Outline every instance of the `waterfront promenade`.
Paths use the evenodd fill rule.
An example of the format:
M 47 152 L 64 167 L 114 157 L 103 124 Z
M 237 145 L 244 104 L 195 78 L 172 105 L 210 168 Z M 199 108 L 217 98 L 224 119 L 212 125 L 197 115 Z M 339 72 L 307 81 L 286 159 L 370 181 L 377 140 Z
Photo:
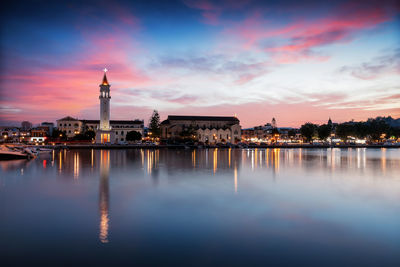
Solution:
M 300 148 L 308 149 L 323 148 L 400 148 L 400 145 L 377 144 L 363 145 L 342 144 L 340 145 L 335 144 L 331 145 L 320 144 L 316 145 L 310 144 L 277 145 L 231 145 L 209 146 L 185 145 L 184 144 L 170 145 L 155 145 L 133 144 L 122 145 L 116 144 L 105 145 L 103 144 L 74 144 L 68 145 L 47 145 L 31 146 L 38 147 L 50 148 L 59 149 L 205 149 L 209 148 L 211 149 L 215 148 L 226 149 L 232 148 L 235 149 L 258 148 Z

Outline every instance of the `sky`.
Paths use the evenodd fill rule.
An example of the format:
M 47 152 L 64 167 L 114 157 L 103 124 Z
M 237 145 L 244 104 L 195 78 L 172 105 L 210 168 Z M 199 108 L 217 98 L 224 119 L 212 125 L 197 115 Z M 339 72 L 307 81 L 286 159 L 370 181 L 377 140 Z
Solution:
M 145 119 L 146 125 L 154 109 L 158 110 L 162 120 L 169 115 L 194 115 L 237 116 L 243 128 L 266 124 L 275 116 L 278 127 L 297 127 L 306 122 L 324 124 L 330 116 L 334 122 L 365 119 L 378 116 L 400 117 L 400 7 L 397 1 L 263 1 L 248 0 L 115 1 L 15 1 L 1 8 L 0 65 L 0 124 L 18 124 L 25 119 L 35 123 L 57 120 L 68 115 L 82 119 L 99 119 L 99 85 L 102 80 L 104 67 L 108 69 L 107 75 L 111 88 L 111 119 Z

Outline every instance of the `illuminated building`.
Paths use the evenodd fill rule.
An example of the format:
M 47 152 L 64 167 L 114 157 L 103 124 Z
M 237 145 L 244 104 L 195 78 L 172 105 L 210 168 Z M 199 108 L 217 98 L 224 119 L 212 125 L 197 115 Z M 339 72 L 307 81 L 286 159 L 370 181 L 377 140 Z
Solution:
M 45 141 L 47 133 L 45 129 L 39 128 L 34 128 L 36 129 L 31 129 L 30 141 L 34 143 L 41 143 Z
M 100 85 L 100 93 L 99 97 L 100 103 L 100 120 L 87 120 L 85 119 L 81 120 L 68 116 L 57 121 L 58 130 L 66 133 L 66 136 L 70 138 L 89 130 L 96 132 L 96 143 L 118 143 L 126 141 L 126 134 L 131 131 L 138 131 L 143 137 L 144 129 L 144 120 L 110 120 L 110 102 L 111 98 L 110 91 L 110 85 L 107 79 L 106 73 L 104 73 L 103 79 Z
M 96 133 L 96 143 L 111 143 L 115 139 L 114 134 L 110 125 L 110 102 L 111 98 L 110 91 L 110 85 L 108 82 L 106 75 L 106 68 L 105 70 L 102 83 L 99 85 L 100 89 L 100 93 L 99 97 L 100 103 L 100 123 L 99 128 Z
M 106 74 L 107 68 L 105 71 L 102 82 L 100 85 L 100 121 L 83 120 L 84 124 L 90 129 L 94 129 L 98 125 L 96 133 L 96 143 L 111 143 L 126 142 L 126 134 L 130 131 L 135 131 L 139 132 L 143 136 L 144 121 L 138 120 L 130 120 L 110 121 L 110 101 L 111 97 L 110 92 L 110 85 L 108 82 Z
M 57 120 L 57 127 L 59 131 L 65 132 L 66 136 L 69 137 L 73 137 L 77 134 L 81 133 L 83 130 L 83 122 L 75 118 L 68 116 L 61 119 Z
M 235 117 L 209 116 L 173 116 L 169 115 L 167 119 L 162 122 L 160 126 L 161 130 L 161 137 L 164 139 L 172 139 L 179 138 L 184 131 L 190 131 L 193 133 L 190 137 L 197 141 L 205 143 L 223 143 L 227 142 L 232 143 L 238 143 L 241 139 L 241 128 L 239 119 Z

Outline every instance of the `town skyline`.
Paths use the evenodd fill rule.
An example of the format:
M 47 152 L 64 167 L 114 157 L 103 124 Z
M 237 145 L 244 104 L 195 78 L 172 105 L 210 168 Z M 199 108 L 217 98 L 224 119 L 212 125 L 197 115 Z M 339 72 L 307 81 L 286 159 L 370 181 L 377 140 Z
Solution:
M 243 128 L 263 125 L 275 117 L 279 127 L 299 127 L 306 122 L 325 124 L 330 117 L 335 122 L 362 121 L 379 116 L 400 117 L 400 48 L 399 11 L 394 1 L 356 1 L 327 4 L 312 2 L 298 4 L 290 1 L 277 5 L 272 2 L 250 1 L 186 1 L 158 2 L 156 10 L 151 3 L 118 1 L 112 4 L 103 1 L 93 6 L 88 2 L 61 2 L 56 5 L 46 1 L 17 6 L 9 5 L 5 8 L 1 44 L 2 60 L 1 65 L 0 124 L 16 125 L 25 119 L 36 124 L 45 121 L 53 121 L 68 116 L 84 119 L 98 119 L 98 86 L 101 82 L 101 69 L 106 68 L 111 87 L 112 106 L 111 115 L 114 120 L 142 119 L 147 123 L 153 110 L 158 110 L 162 120 L 172 115 L 237 116 Z

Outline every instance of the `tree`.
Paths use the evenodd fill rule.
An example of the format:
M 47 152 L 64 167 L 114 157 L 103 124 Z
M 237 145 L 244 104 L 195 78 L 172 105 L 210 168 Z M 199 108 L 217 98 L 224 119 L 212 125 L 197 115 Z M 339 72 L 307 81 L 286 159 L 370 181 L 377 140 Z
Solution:
M 365 138 L 368 134 L 368 125 L 364 122 L 357 122 L 354 126 L 354 135 L 358 138 Z
M 376 119 L 369 119 L 367 122 L 367 123 L 369 127 L 368 131 L 370 136 L 373 140 L 379 140 L 381 139 L 381 135 L 387 132 L 390 127 L 381 117 L 377 117 Z
M 294 138 L 296 135 L 296 130 L 292 129 L 291 128 L 288 132 L 288 136 L 291 138 Z
M 275 135 L 278 134 L 279 136 L 279 130 L 277 128 L 273 128 L 271 132 L 273 134 L 271 135 Z
M 295 139 L 296 134 L 296 130 L 292 129 L 291 128 L 288 132 L 288 136 L 290 139 L 291 141 L 294 137 Z
M 353 123 L 349 122 L 348 123 L 344 123 L 337 125 L 336 130 L 336 136 L 337 136 L 346 141 L 348 137 L 349 136 L 354 135 L 355 131 L 355 126 Z
M 191 126 L 187 127 L 186 127 L 181 131 L 180 136 L 182 139 L 187 140 L 193 140 L 193 139 L 196 134 L 196 130 Z
M 65 131 L 61 131 L 57 129 L 53 129 L 52 136 L 52 138 L 57 139 L 63 140 L 67 140 L 66 133 Z
M 149 122 L 149 131 L 151 132 L 151 136 L 154 137 L 159 137 L 160 135 L 160 118 L 159 114 L 157 110 L 154 110 Z
M 326 124 L 322 124 L 324 125 L 319 126 L 317 130 L 319 139 L 324 140 L 330 136 L 331 132 L 331 126 Z
M 126 140 L 129 141 L 137 141 L 141 140 L 142 136 L 141 133 L 140 133 L 136 131 L 131 131 L 126 134 Z
M 307 142 L 310 142 L 315 134 L 316 133 L 317 125 L 311 123 L 307 123 L 303 125 L 302 125 L 300 129 L 302 136 L 306 138 Z
M 96 137 L 96 133 L 92 130 L 86 130 L 84 134 L 86 139 L 88 140 L 92 140 Z

